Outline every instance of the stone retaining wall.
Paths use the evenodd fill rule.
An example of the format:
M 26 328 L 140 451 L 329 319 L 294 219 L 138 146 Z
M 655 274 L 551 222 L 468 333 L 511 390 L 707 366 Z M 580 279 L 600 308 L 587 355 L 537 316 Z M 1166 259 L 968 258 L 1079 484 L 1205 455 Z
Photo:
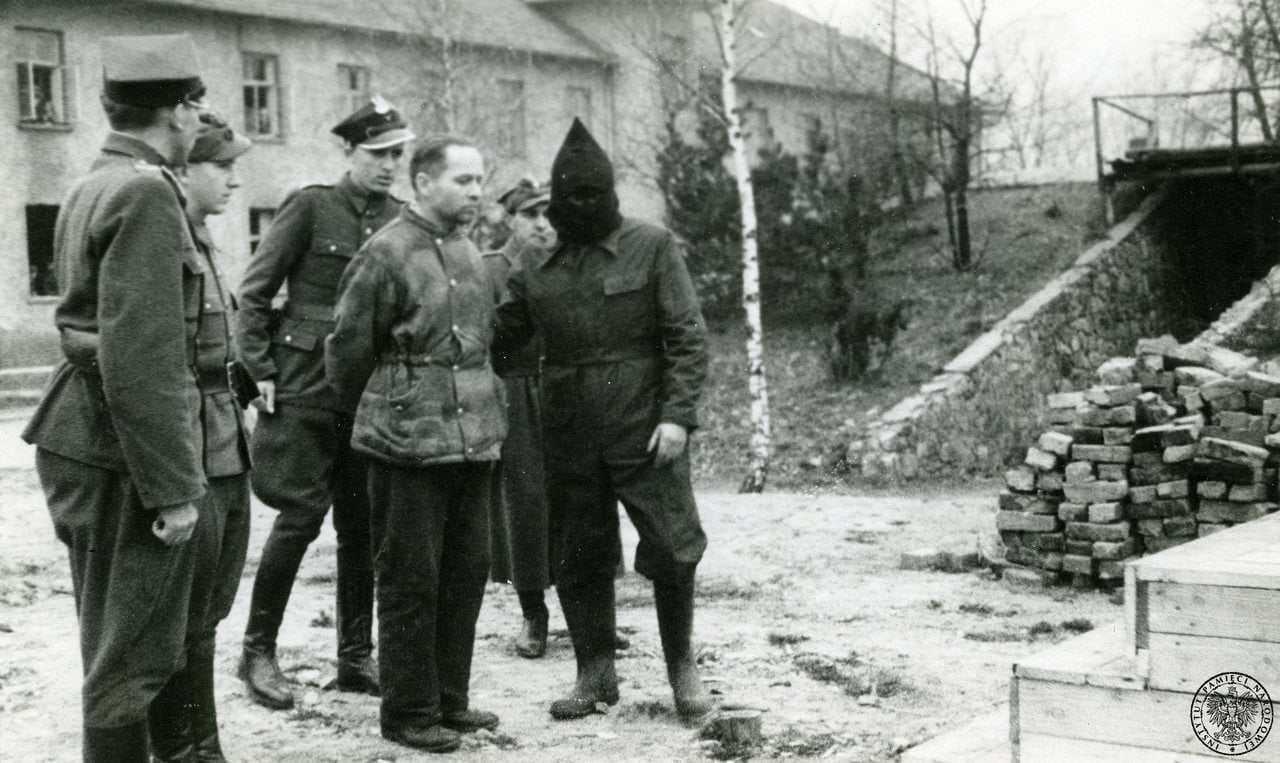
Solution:
M 1040 428 L 1046 394 L 1085 387 L 1092 381 L 1094 369 L 1112 356 L 1129 354 L 1140 337 L 1164 334 L 1175 317 L 1173 308 L 1174 268 L 1152 231 L 1153 215 L 1166 197 L 1159 191 L 1147 198 L 1131 216 L 1111 229 L 1105 239 L 1086 250 L 1075 263 L 975 341 L 915 394 L 901 401 L 872 424 L 863 438 L 850 444 L 846 458 L 867 477 L 896 479 L 996 472 L 1012 459 L 1019 458 Z

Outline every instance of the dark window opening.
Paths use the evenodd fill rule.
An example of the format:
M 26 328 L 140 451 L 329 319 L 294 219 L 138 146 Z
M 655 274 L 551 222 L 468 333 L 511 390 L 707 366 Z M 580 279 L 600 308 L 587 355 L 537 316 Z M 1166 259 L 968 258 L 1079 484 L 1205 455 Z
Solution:
M 59 207 L 55 205 L 27 205 L 26 210 L 26 220 L 30 295 L 37 297 L 52 297 L 60 294 L 54 257 L 54 230 Z

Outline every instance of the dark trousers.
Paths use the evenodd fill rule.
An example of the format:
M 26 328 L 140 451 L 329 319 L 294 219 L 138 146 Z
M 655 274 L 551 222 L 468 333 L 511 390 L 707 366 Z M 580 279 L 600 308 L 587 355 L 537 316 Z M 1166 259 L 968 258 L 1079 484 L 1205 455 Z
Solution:
M 68 548 L 79 624 L 84 679 L 82 689 L 84 725 L 90 728 L 113 728 L 145 721 L 150 703 L 174 672 L 184 667 L 184 639 L 189 627 L 192 584 L 197 555 L 194 542 L 167 548 L 151 531 L 156 512 L 144 509 L 128 474 L 104 470 L 37 448 L 36 466 L 57 536 Z
M 566 588 L 613 580 L 622 557 L 617 503 L 622 503 L 639 536 L 635 562 L 635 570 L 656 583 L 675 585 L 691 582 L 707 544 L 692 491 L 689 459 L 686 453 L 664 467 L 656 467 L 645 447 L 652 428 L 631 426 L 607 445 L 599 445 L 600 432 L 588 433 L 572 426 L 561 429 L 547 428 L 547 491 L 553 538 L 553 573 L 558 587 Z
M 197 559 L 193 587 L 193 611 L 198 610 L 202 616 L 189 623 L 188 644 L 198 648 L 212 650 L 217 626 L 229 614 L 238 590 L 246 556 L 250 530 L 249 482 L 247 473 L 230 476 L 210 478 L 207 492 L 200 505 L 200 525 L 192 539 Z
M 380 683 L 382 692 L 381 721 L 384 730 L 434 725 L 443 713 L 466 710 L 476 626 L 488 573 L 488 504 L 495 487 L 495 470 L 491 462 L 445 464 L 422 467 L 401 467 L 370 460 L 369 483 L 376 553 Z
M 274 414 L 260 416 L 252 438 L 254 467 L 251 478 L 254 493 L 267 505 L 279 511 L 265 545 L 254 585 L 245 645 L 254 649 L 273 649 L 294 580 L 307 548 L 318 536 L 330 505 L 334 506 L 332 520 L 337 536 L 337 565 L 339 657 L 354 658 L 368 655 L 372 649 L 368 634 L 372 623 L 373 574 L 366 459 L 350 448 L 352 417 L 348 414 L 282 402 Z

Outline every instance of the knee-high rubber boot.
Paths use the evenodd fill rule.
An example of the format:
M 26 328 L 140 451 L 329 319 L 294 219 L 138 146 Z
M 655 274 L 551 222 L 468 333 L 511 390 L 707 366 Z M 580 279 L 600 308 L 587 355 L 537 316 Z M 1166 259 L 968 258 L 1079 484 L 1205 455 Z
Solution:
M 554 701 L 551 706 L 551 714 L 555 719 L 564 720 L 583 718 L 596 712 L 596 703 L 616 704 L 619 698 L 614 660 L 615 634 L 616 623 L 614 582 L 610 579 L 570 587 L 558 586 L 557 592 L 573 644 L 577 669 L 575 688 L 569 697 Z
M 126 726 L 106 728 L 83 727 L 83 763 L 148 763 L 146 722 L 140 721 Z
M 380 693 L 377 664 L 372 655 L 372 626 L 374 595 L 374 575 L 371 570 L 363 569 L 352 570 L 340 564 L 338 574 L 336 621 L 338 640 L 337 688 L 342 691 L 365 693 L 376 696 Z
M 699 678 L 692 648 L 692 633 L 694 606 L 694 585 L 692 579 L 686 584 L 666 584 L 654 582 L 654 593 L 660 636 L 670 684 L 673 692 L 677 714 L 682 718 L 689 719 L 701 717 L 714 708 L 712 699 Z
M 297 541 L 288 532 L 277 535 L 274 529 L 264 549 L 252 591 L 249 616 L 243 642 L 244 648 L 238 672 L 253 700 L 259 704 L 272 709 L 290 709 L 295 701 L 287 681 L 279 669 L 275 653 L 277 635 L 307 543 Z
M 186 669 L 173 674 L 162 689 L 149 704 L 147 725 L 152 760 L 167 763 L 191 763 L 194 759 L 194 749 L 190 717 L 190 688 Z
M 227 763 L 220 745 L 215 697 L 214 664 L 214 636 L 210 635 L 194 644 L 189 650 L 187 668 L 191 699 L 190 712 L 195 759 L 199 763 Z

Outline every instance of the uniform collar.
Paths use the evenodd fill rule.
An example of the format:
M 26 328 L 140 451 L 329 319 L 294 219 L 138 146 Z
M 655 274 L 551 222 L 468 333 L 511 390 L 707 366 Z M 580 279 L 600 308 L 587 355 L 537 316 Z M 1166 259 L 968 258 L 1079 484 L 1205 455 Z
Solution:
M 103 152 L 128 156 L 156 166 L 167 167 L 169 163 L 154 147 L 139 138 L 117 131 L 110 131 L 103 145 Z
M 620 233 L 628 226 L 629 220 L 624 217 L 622 223 L 616 227 L 602 240 L 594 244 L 587 245 L 575 244 L 561 240 L 551 249 L 542 255 L 537 267 L 543 267 L 560 257 L 562 253 L 597 249 L 602 251 L 611 257 L 616 257 Z
M 413 203 L 403 205 L 401 215 L 407 220 L 430 233 L 435 238 L 447 239 L 463 235 L 461 226 L 456 226 L 451 230 L 444 230 L 435 223 L 422 215 L 413 208 Z
M 358 186 L 351 178 L 350 172 L 346 172 L 336 186 L 345 195 L 357 212 L 363 214 L 368 206 L 373 203 L 381 203 L 386 200 L 389 194 L 372 193 Z

